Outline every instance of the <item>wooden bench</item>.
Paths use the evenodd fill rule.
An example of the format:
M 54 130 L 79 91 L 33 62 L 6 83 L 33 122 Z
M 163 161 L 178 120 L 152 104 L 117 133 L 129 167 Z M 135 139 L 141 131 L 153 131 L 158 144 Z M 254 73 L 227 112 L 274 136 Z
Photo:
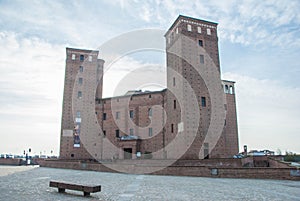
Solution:
M 60 193 L 64 193 L 66 189 L 72 190 L 81 191 L 84 193 L 84 196 L 89 196 L 91 192 L 92 193 L 99 192 L 101 191 L 101 185 L 94 186 L 90 186 L 75 184 L 68 183 L 56 181 L 50 181 L 49 185 L 50 187 L 54 187 L 58 188 L 58 192 Z

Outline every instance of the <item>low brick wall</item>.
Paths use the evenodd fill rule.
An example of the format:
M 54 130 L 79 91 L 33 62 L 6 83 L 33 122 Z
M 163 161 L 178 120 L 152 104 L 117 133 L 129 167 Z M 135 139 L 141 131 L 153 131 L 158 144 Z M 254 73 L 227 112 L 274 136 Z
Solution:
M 22 159 L 5 158 L 0 158 L 0 165 L 22 165 Z
M 253 167 L 249 168 L 237 167 L 229 167 L 229 164 L 225 164 L 222 168 L 220 163 L 216 164 L 213 168 L 212 164 L 208 165 L 205 165 L 206 162 L 196 160 L 193 165 L 191 160 L 186 163 L 182 163 L 185 161 L 179 161 L 172 165 L 164 168 L 163 165 L 161 170 L 151 173 L 155 175 L 163 175 L 186 176 L 215 177 L 218 178 L 234 178 L 275 179 L 296 180 L 300 180 L 300 176 L 291 176 L 291 171 L 297 171 L 296 168 L 275 168 L 267 167 L 261 168 Z M 68 169 L 83 170 L 87 170 L 105 172 L 118 172 L 111 169 L 100 163 L 95 162 L 77 161 L 49 160 L 45 160 L 40 162 L 40 167 L 63 168 Z M 151 167 L 150 162 L 152 161 L 145 161 L 144 165 L 141 160 L 139 161 L 127 161 L 111 162 L 110 165 L 117 166 L 121 166 L 125 169 L 134 174 L 136 168 L 142 166 L 146 168 Z M 157 161 L 155 161 L 156 168 L 160 163 Z M 237 165 L 239 162 L 231 164 L 232 166 Z
M 44 161 L 39 161 L 40 168 L 41 167 L 60 168 L 65 169 L 84 170 L 87 170 L 105 172 L 117 172 L 113 170 L 108 168 L 105 166 L 99 163 L 87 162 L 77 161 L 73 160 L 75 161 L 54 160 L 42 160 Z
M 270 179 L 277 179 L 282 180 L 280 179 L 289 180 L 300 180 L 300 176 L 296 177 L 291 176 L 291 170 L 293 170 L 297 171 L 297 169 L 295 168 L 217 168 L 218 174 L 213 177 L 226 178 L 243 178 Z

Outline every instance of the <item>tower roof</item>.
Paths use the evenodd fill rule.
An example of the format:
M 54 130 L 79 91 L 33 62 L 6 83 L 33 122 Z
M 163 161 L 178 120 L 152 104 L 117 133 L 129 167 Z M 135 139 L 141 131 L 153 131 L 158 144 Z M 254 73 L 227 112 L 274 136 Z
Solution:
M 189 21 L 196 24 L 201 24 L 210 26 L 215 27 L 219 24 L 218 23 L 205 20 L 195 18 L 187 16 L 181 15 L 180 14 L 168 30 L 165 35 L 167 35 L 169 31 L 173 29 L 180 21 L 184 20 Z

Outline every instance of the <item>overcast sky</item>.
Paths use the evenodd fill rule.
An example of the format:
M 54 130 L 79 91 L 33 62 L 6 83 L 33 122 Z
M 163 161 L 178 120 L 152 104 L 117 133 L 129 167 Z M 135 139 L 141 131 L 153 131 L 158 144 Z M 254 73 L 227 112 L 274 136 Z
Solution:
M 236 88 L 240 149 L 247 143 L 249 149 L 265 149 L 300 152 L 300 90 L 299 86 L 300 68 L 299 64 L 300 46 L 300 1 L 294 0 L 285 1 L 279 0 L 258 1 L 244 0 L 179 1 L 181 0 L 125 1 L 98 0 L 90 1 L 24 1 L 0 0 L 0 127 L 2 131 L 0 135 L 0 153 L 14 153 L 19 154 L 30 147 L 35 154 L 44 153 L 49 154 L 52 149 L 56 155 L 59 150 L 60 127 L 65 61 L 65 48 L 70 47 L 88 49 L 96 49 L 109 40 L 120 35 L 134 30 L 154 28 L 163 30 L 167 30 L 179 14 L 212 21 L 218 23 L 218 30 L 222 78 L 236 81 Z M 143 54 L 135 53 L 125 56 L 113 65 L 113 68 L 105 73 L 104 88 L 104 96 L 113 96 L 113 89 L 127 72 L 139 66 L 152 66 L 160 75 L 165 73 L 165 54 L 161 52 L 144 52 Z M 162 77 L 161 86 L 166 84 Z

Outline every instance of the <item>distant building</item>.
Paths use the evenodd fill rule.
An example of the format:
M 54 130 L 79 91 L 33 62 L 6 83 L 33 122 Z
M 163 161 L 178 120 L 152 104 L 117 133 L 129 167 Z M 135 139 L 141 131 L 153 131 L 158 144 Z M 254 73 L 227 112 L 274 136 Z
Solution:
M 98 58 L 99 51 L 66 48 L 66 67 L 62 116 L 60 154 L 60 159 L 95 159 L 99 160 L 114 159 L 134 159 L 138 157 L 158 159 L 179 159 L 230 158 L 238 152 L 238 136 L 234 82 L 220 79 L 220 67 L 217 32 L 217 23 L 210 22 L 180 15 L 165 34 L 166 40 L 167 64 L 167 89 L 152 92 L 148 91 L 130 91 L 123 96 L 108 98 L 102 98 L 103 79 L 103 69 L 104 61 Z

